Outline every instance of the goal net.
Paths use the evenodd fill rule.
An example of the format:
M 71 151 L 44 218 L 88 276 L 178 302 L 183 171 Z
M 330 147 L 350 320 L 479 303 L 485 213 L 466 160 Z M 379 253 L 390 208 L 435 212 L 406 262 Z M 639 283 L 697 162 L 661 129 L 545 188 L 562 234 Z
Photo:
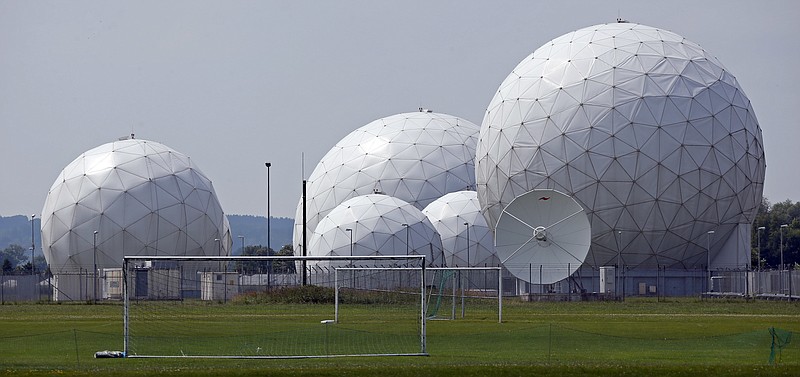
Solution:
M 426 269 L 428 283 L 426 315 L 428 319 L 442 319 L 453 320 L 461 318 L 476 317 L 484 318 L 494 316 L 502 323 L 502 300 L 503 296 L 502 275 L 502 267 L 438 267 Z
M 287 257 L 283 256 L 249 257 L 125 257 L 123 271 L 124 329 L 124 352 L 126 357 L 269 358 L 290 358 L 356 356 L 426 355 L 425 321 L 426 279 L 424 255 L 348 257 Z M 339 268 L 361 268 L 343 273 Z

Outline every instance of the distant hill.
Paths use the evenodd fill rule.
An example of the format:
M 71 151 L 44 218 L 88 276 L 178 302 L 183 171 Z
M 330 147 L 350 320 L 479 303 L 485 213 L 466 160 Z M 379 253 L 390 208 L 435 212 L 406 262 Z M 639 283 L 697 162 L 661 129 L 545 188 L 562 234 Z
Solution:
M 231 234 L 233 241 L 233 254 L 237 255 L 241 253 L 241 240 L 238 236 L 244 236 L 246 245 L 259 245 L 266 246 L 267 228 L 266 217 L 262 216 L 242 215 L 227 215 L 231 228 Z M 280 250 L 282 246 L 292 244 L 292 236 L 294 220 L 290 218 L 277 218 L 273 217 L 270 226 L 271 248 L 276 251 Z
M 15 215 L 17 216 L 4 217 L 0 216 L 0 250 L 4 249 L 13 244 L 19 245 L 29 250 L 31 243 L 31 226 L 30 217 L 23 215 Z M 40 220 L 39 218 L 34 218 L 34 235 L 37 255 L 41 255 Z
M 241 240 L 238 236 L 244 236 L 246 245 L 261 245 L 266 246 L 267 228 L 266 218 L 262 216 L 242 215 L 227 215 L 231 228 L 231 234 L 233 241 L 233 254 L 241 254 Z M 4 217 L 0 216 L 0 249 L 4 249 L 13 244 L 17 244 L 29 249 L 31 241 L 31 226 L 29 218 L 23 215 Z M 292 243 L 292 231 L 294 220 L 290 218 L 273 218 L 270 225 L 271 246 L 273 250 L 278 251 L 283 246 Z M 41 255 L 40 219 L 36 218 L 34 222 L 34 233 L 37 255 Z

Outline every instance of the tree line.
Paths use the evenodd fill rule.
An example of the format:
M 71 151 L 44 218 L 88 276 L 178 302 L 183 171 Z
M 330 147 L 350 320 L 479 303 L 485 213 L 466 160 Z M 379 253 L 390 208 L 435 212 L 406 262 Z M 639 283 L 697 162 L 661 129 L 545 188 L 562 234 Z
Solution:
M 23 275 L 31 273 L 30 250 L 16 244 L 13 244 L 0 251 L 0 260 L 2 260 L 2 275 Z M 233 266 L 236 270 L 251 274 L 260 273 L 295 273 L 295 265 L 292 261 L 280 261 L 248 261 L 238 262 Z M 241 255 L 248 256 L 293 256 L 293 249 L 291 245 L 285 245 L 277 252 L 260 245 L 246 247 Z M 36 272 L 46 271 L 48 267 L 45 258 L 40 255 L 34 256 L 34 264 Z
M 783 261 L 785 268 L 795 268 L 800 260 L 800 210 L 800 202 L 793 202 L 788 199 L 782 202 L 771 204 L 767 198 L 762 198 L 752 229 L 751 239 L 752 251 L 752 268 L 759 268 L 759 243 L 760 245 L 760 263 L 765 268 L 779 268 L 781 261 L 781 232 L 783 237 Z M 782 229 L 781 225 L 788 225 Z M 764 230 L 758 230 L 761 226 Z
M 11 244 L 0 252 L 0 260 L 2 260 L 2 275 L 25 274 L 30 274 L 32 266 L 30 258 L 30 249 L 17 244 Z M 33 264 L 35 267 L 35 271 L 43 271 L 47 269 L 47 263 L 45 259 L 41 254 L 34 257 Z
M 237 261 L 233 267 L 235 270 L 240 271 L 246 274 L 262 274 L 266 273 L 291 274 L 296 272 L 296 267 L 294 261 L 284 260 L 278 260 L 276 261 Z M 292 245 L 288 244 L 282 247 L 277 253 L 273 250 L 261 245 L 247 246 L 242 252 L 241 256 L 293 256 L 293 250 Z

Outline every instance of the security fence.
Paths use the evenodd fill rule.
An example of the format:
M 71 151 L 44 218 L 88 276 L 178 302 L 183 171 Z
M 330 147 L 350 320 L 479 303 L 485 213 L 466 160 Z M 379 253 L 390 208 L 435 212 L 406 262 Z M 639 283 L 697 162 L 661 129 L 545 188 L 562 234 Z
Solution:
M 47 300 L 51 299 L 52 288 L 50 282 L 44 274 L 10 275 L 0 274 L 0 303 L 4 304 L 6 303 Z
M 504 270 L 502 274 L 503 297 L 516 296 L 533 300 L 547 299 L 568 300 L 603 299 L 622 299 L 633 296 L 670 297 L 734 297 L 779 300 L 800 300 L 800 270 L 773 270 L 751 271 L 731 269 L 706 270 L 702 269 L 617 269 L 612 266 L 596 268 L 584 266 L 568 278 L 554 284 L 532 284 L 527 281 L 537 279 L 519 279 Z M 99 269 L 95 274 L 91 268 L 53 275 L 42 273 L 22 275 L 16 274 L 0 275 L 0 303 L 35 301 L 86 301 L 122 299 L 122 268 Z M 238 293 L 278 286 L 303 285 L 331 286 L 335 268 L 331 266 L 307 265 L 303 275 L 304 266 L 299 265 L 281 269 L 253 268 L 246 266 L 225 266 L 208 269 L 207 279 L 235 279 Z M 202 299 L 202 279 L 184 278 L 178 290 L 164 293 L 173 295 L 175 299 Z M 461 273 L 469 283 L 466 289 L 496 289 L 497 279 L 486 274 L 474 271 Z M 414 283 L 405 280 L 402 274 L 396 272 L 386 276 L 400 286 Z M 139 284 L 147 284 L 147 273 L 142 268 Z M 533 275 L 549 266 L 529 266 Z M 222 292 L 222 301 L 227 296 Z

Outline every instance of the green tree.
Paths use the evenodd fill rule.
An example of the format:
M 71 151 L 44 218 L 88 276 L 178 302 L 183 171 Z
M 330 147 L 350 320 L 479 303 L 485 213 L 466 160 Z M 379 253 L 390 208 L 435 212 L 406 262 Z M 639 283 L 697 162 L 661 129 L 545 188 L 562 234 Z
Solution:
M 19 274 L 28 274 L 31 272 L 32 264 L 28 262 L 24 264 L 17 265 L 16 270 Z
M 767 198 L 763 198 L 756 215 L 752 230 L 753 267 L 758 267 L 758 246 L 760 240 L 760 254 L 762 263 L 765 268 L 779 268 L 781 260 L 781 234 L 783 238 L 783 260 L 785 266 L 793 266 L 800 261 L 800 202 L 793 202 L 788 199 L 782 202 L 771 204 Z M 759 231 L 758 227 L 764 227 L 764 230 Z M 786 223 L 785 229 L 780 227 Z
M 270 272 L 270 261 L 239 261 L 235 263 L 234 269 L 246 274 L 257 274 Z M 272 255 L 272 251 L 261 245 L 246 246 L 240 255 L 245 256 L 268 256 Z
M 14 268 L 10 260 L 6 258 L 5 258 L 2 266 L 2 270 L 4 274 L 7 274 L 12 272 Z
M 271 273 L 282 274 L 287 273 L 291 274 L 296 272 L 295 262 L 286 260 L 277 260 L 275 261 L 240 261 L 233 264 L 236 270 L 246 274 L 258 274 Z M 246 246 L 242 253 L 243 256 L 293 256 L 293 249 L 290 244 L 285 245 L 276 253 L 272 250 L 260 245 Z
M 29 260 L 28 256 L 26 254 L 26 250 L 24 247 L 17 244 L 11 244 L 2 251 L 0 258 L 6 259 L 10 261 L 12 268 L 17 268 L 21 264 Z
M 36 255 L 34 259 L 34 262 L 35 270 L 37 273 L 46 271 L 48 268 L 46 258 L 42 255 Z
M 295 262 L 287 260 L 281 260 L 279 261 L 275 261 L 273 268 L 274 272 L 279 273 L 284 273 L 291 274 L 296 273 L 296 266 Z M 276 255 L 279 256 L 294 256 L 293 248 L 291 244 L 287 244 L 280 249 Z

